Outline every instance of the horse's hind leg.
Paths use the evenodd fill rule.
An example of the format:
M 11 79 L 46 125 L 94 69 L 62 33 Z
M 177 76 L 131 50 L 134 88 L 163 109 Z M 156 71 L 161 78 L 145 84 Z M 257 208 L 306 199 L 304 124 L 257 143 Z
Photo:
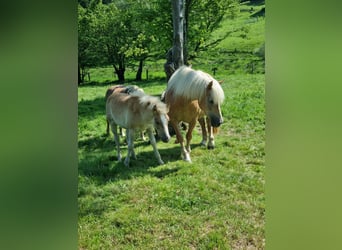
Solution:
M 170 122 L 174 129 L 176 134 L 177 140 L 180 144 L 181 148 L 181 155 L 183 159 L 184 160 L 190 162 L 191 162 L 190 154 L 189 153 L 186 149 L 184 145 L 184 140 L 182 135 L 179 129 L 178 122 L 176 121 L 170 121 Z
M 189 127 L 187 132 L 186 134 L 186 138 L 187 140 L 186 147 L 187 150 L 190 154 L 191 150 L 190 144 L 192 137 L 192 132 L 196 124 L 196 120 L 198 119 L 195 119 L 189 123 Z
M 134 143 L 133 145 L 135 139 L 135 131 L 133 130 L 128 130 L 127 128 L 126 133 L 127 144 L 129 144 L 129 139 L 132 138 L 132 144 L 133 146 L 132 146 L 130 154 L 130 157 L 134 157 L 132 158 L 137 159 L 136 156 L 134 149 Z M 132 135 L 131 137 L 131 133 L 133 133 Z
M 215 147 L 214 137 L 213 133 L 213 129 L 210 122 L 209 118 L 207 117 L 206 119 L 208 131 L 209 136 L 209 140 L 207 148 L 210 149 L 214 149 Z
M 117 155 L 118 161 L 121 161 L 122 158 L 120 150 L 120 145 L 119 136 L 117 132 L 117 125 L 113 123 L 109 124 L 111 125 L 111 129 L 114 135 L 114 140 L 116 145 L 117 151 Z
M 128 129 L 126 130 L 126 134 L 128 145 L 128 152 L 125 160 L 124 163 L 128 168 L 130 160 L 131 154 L 134 158 L 135 157 L 134 148 L 134 130 L 132 129 Z
M 202 145 L 200 146 L 206 146 L 208 137 L 207 131 L 205 123 L 205 119 L 206 118 L 202 117 L 198 119 L 198 121 L 201 127 L 202 135 L 202 140 L 200 144 Z
M 110 133 L 109 130 L 109 122 L 107 118 L 106 121 L 107 125 L 106 130 L 106 134 L 108 137 Z
M 155 137 L 153 133 L 153 130 L 150 128 L 147 129 L 148 136 L 150 140 L 150 142 L 153 148 L 155 156 L 157 159 L 159 164 L 164 164 L 164 162 L 162 160 L 157 148 L 156 143 Z
M 144 131 L 141 131 L 140 134 L 143 141 L 146 141 L 145 134 L 144 136 Z

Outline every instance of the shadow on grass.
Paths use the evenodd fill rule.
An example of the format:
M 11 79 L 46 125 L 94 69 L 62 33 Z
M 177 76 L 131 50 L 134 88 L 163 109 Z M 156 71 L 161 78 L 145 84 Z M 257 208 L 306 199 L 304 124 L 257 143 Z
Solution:
M 170 174 L 172 174 L 178 171 L 178 167 L 170 169 L 162 169 L 159 171 L 151 170 L 159 166 L 152 150 L 147 152 L 137 152 L 137 160 L 131 158 L 129 167 L 126 167 L 123 162 L 126 156 L 123 153 L 123 158 L 121 162 L 117 162 L 116 152 L 114 148 L 114 144 L 112 141 L 112 146 L 105 149 L 107 151 L 112 151 L 109 156 L 100 152 L 97 154 L 92 154 L 79 161 L 79 174 L 93 179 L 98 185 L 102 185 L 108 182 L 131 179 L 137 177 L 141 177 L 147 175 L 154 176 L 161 179 Z M 180 160 L 179 155 L 179 147 L 172 147 L 174 148 L 162 149 L 158 149 L 161 157 L 165 163 Z
M 92 100 L 82 100 L 78 102 L 78 116 L 84 118 L 96 118 L 96 116 L 103 115 L 101 116 L 105 117 L 105 98 L 103 94 L 103 97 L 99 97 Z
M 250 1 L 246 1 L 247 4 L 245 5 L 254 6 L 258 6 L 263 5 L 265 4 L 265 0 L 252 0 Z
M 157 177 L 161 179 L 170 174 L 177 172 L 179 168 L 165 169 L 158 171 L 152 169 L 159 166 L 158 162 L 153 152 L 152 147 L 149 142 L 143 141 L 136 141 L 134 145 L 137 156 L 137 159 L 130 158 L 130 166 L 126 167 L 123 162 L 126 156 L 127 146 L 122 139 L 121 141 L 122 161 L 118 163 L 116 153 L 116 149 L 114 141 L 110 138 L 104 137 L 92 138 L 79 142 L 79 147 L 90 153 L 85 158 L 79 161 L 79 174 L 89 177 L 93 177 L 99 184 L 103 184 L 109 181 L 114 181 L 123 180 L 149 175 Z M 168 148 L 159 148 L 158 150 L 164 163 L 173 162 L 181 160 L 180 153 L 180 148 L 179 144 L 173 144 L 174 139 L 168 144 L 170 144 Z M 139 147 L 147 147 L 150 149 L 145 152 L 139 152 Z M 200 144 L 191 144 L 192 150 L 200 146 Z

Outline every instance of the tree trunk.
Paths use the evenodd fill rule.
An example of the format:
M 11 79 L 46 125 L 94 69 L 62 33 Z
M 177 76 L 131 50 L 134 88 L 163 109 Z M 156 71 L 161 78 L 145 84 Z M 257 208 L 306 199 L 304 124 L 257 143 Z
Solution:
M 136 81 L 141 81 L 142 79 L 143 64 L 143 60 L 144 61 L 142 58 L 139 62 L 139 65 L 138 70 L 136 76 Z
M 184 37 L 184 28 L 183 30 L 184 24 L 184 0 L 172 0 L 172 5 L 173 27 L 173 41 L 172 56 L 172 60 L 176 69 L 177 69 L 183 65 L 184 65 L 184 53 L 183 49 Z
M 115 72 L 115 73 L 118 77 L 118 81 L 120 82 L 124 82 L 125 80 L 125 75 L 124 77 L 125 72 L 125 68 L 121 65 L 120 64 L 118 69 L 118 67 L 115 66 L 117 65 L 113 65 Z
M 184 22 L 183 26 L 184 32 L 183 31 L 184 40 L 183 44 L 184 48 L 183 50 L 184 56 L 184 63 L 185 65 L 189 65 L 188 61 L 188 57 L 187 40 L 188 36 L 189 18 L 190 7 L 192 4 L 192 0 L 185 0 L 184 17 Z

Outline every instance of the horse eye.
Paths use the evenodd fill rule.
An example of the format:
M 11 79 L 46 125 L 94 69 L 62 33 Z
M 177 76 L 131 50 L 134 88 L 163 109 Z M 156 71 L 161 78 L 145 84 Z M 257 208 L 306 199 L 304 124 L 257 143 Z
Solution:
M 214 101 L 212 100 L 209 101 L 210 104 L 214 104 Z

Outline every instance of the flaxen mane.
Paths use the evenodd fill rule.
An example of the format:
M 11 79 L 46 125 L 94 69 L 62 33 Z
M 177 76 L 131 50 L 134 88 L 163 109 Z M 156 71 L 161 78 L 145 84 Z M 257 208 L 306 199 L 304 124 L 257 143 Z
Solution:
M 212 88 L 214 100 L 217 103 L 221 104 L 224 99 L 224 93 L 220 85 L 217 80 L 216 80 L 208 74 L 199 70 L 194 70 L 186 66 L 182 66 L 172 75 L 168 83 L 168 86 L 166 92 L 170 91 L 175 95 L 173 96 L 178 96 L 193 100 L 196 99 L 202 99 L 206 93 L 206 89 L 210 82 L 212 82 Z

